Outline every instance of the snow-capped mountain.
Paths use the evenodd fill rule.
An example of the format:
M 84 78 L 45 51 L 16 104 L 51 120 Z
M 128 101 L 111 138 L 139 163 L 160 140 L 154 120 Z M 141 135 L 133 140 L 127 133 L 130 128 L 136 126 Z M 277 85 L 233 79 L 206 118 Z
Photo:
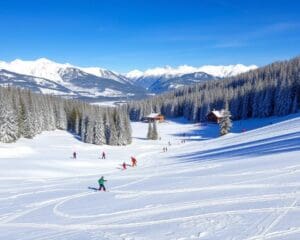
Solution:
M 149 69 L 143 72 L 139 70 L 134 70 L 127 73 L 125 77 L 132 79 L 138 85 L 148 88 L 153 84 L 159 79 L 163 79 L 165 80 L 173 78 L 183 76 L 181 75 L 193 73 L 202 72 L 206 73 L 215 77 L 219 77 L 220 78 L 233 76 L 251 70 L 258 68 L 256 65 L 251 65 L 247 66 L 240 64 L 235 64 L 237 65 L 219 66 L 209 65 L 205 65 L 200 67 L 196 67 L 185 65 L 180 66 L 176 68 L 173 68 L 169 66 L 164 67 L 160 67 Z
M 218 78 L 212 75 L 202 72 L 198 72 L 194 73 L 184 74 L 180 76 L 171 77 L 167 78 L 165 77 L 161 77 L 157 80 L 151 85 L 148 88 L 149 91 L 155 93 L 160 93 L 171 90 L 188 85 L 189 85 L 201 82 L 201 81 L 212 80 L 218 79 Z
M 4 69 L 21 74 L 34 76 L 47 79 L 58 82 L 63 81 L 61 74 L 63 71 L 72 68 L 78 69 L 82 71 L 102 78 L 111 79 L 123 83 L 131 82 L 128 79 L 121 75 L 112 71 L 104 69 L 97 67 L 80 67 L 72 65 L 68 63 L 60 64 L 45 58 L 41 58 L 33 61 L 24 61 L 19 59 L 9 62 L 0 61 L 0 69 Z
M 117 73 L 105 69 L 94 67 L 85 68 L 74 66 L 68 63 L 63 64 L 54 62 L 45 58 L 41 58 L 34 61 L 24 61 L 19 59 L 9 62 L 0 61 L 0 85 L 13 85 L 30 89 L 36 92 L 49 93 L 56 95 L 64 95 L 73 97 L 93 99 L 112 98 L 127 98 L 140 97 L 145 95 L 145 90 L 141 87 L 134 85 L 131 80 Z M 56 88 L 49 87 L 51 84 L 55 84 Z M 41 82 L 48 83 L 41 85 Z
M 77 97 L 78 95 L 77 93 L 53 81 L 43 78 L 36 77 L 28 75 L 20 74 L 2 69 L 0 69 L 0 85 L 3 86 L 13 86 L 22 88 L 29 89 L 37 93 L 49 94 L 53 94 L 63 96 Z
M 41 58 L 33 61 L 26 61 L 18 59 L 11 62 L 0 61 L 0 85 L 13 85 L 31 89 L 36 92 L 58 95 L 75 98 L 84 98 L 92 101 L 101 99 L 118 98 L 142 98 L 146 96 L 147 91 L 151 93 L 160 93 L 177 88 L 182 86 L 200 82 L 201 81 L 233 76 L 258 67 L 254 65 L 246 66 L 241 64 L 224 66 L 216 66 L 208 65 L 200 67 L 194 67 L 185 65 L 174 68 L 169 66 L 161 68 L 161 67 L 149 69 L 143 72 L 138 70 L 134 70 L 124 75 L 105 69 L 97 67 L 80 67 L 67 63 L 58 63 L 45 58 Z

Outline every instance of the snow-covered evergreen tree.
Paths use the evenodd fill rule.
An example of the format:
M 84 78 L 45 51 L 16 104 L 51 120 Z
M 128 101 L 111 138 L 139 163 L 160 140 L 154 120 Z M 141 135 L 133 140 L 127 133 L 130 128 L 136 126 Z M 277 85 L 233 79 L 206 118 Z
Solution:
M 296 96 L 295 94 L 292 105 L 292 110 L 291 111 L 292 113 L 296 113 L 298 108 L 297 94 Z
M 34 119 L 35 115 L 34 116 L 33 111 L 30 105 L 25 105 L 24 112 L 24 114 L 22 118 L 23 120 L 23 131 L 22 133 L 23 137 L 28 138 L 33 138 L 37 133 L 37 131 L 35 129 L 35 123 Z
M 153 140 L 157 140 L 158 138 L 158 136 L 157 123 L 156 121 L 153 122 L 152 137 Z
M 184 87 L 140 101 L 129 102 L 127 106 L 127 110 L 130 115 L 131 120 L 138 121 L 147 114 L 150 113 L 153 108 L 167 117 L 179 117 L 183 116 L 189 120 L 194 121 L 205 121 L 208 107 L 220 110 L 224 104 L 224 97 L 227 97 L 232 115 L 232 119 L 245 119 L 251 117 L 266 117 L 274 115 L 284 115 L 296 112 L 300 105 L 300 84 L 299 80 L 300 64 L 300 57 L 287 61 L 279 62 L 232 77 L 220 80 L 204 82 Z
M 41 131 L 59 129 L 71 131 L 81 137 L 82 141 L 90 143 L 99 144 L 125 145 L 131 143 L 131 130 L 129 118 L 127 112 L 127 108 L 105 108 L 74 100 L 67 100 L 57 97 L 47 95 L 35 94 L 30 91 L 13 88 L 0 88 L 0 98 L 2 102 L 0 108 L 0 128 L 1 132 L 0 137 L 0 141 L 5 142 L 11 142 L 16 140 L 21 137 L 32 138 Z
M 230 130 L 232 126 L 231 115 L 230 111 L 228 109 L 228 103 L 226 102 L 225 110 L 223 111 L 223 115 L 221 120 L 219 124 L 220 128 L 220 135 L 222 135 L 222 136 L 227 134 Z
M 102 117 L 101 115 L 98 115 L 95 120 L 94 131 L 94 139 L 93 143 L 97 145 L 101 145 L 106 143 L 105 134 L 105 128 Z
M 0 101 L 0 141 L 3 142 L 8 143 L 16 141 L 18 137 L 18 125 L 16 121 L 16 115 L 12 109 L 12 102 L 0 93 L 1 94 Z
M 67 116 L 65 111 L 64 106 L 62 102 L 58 102 L 60 103 L 57 103 L 56 108 L 56 126 L 58 129 L 65 130 L 67 129 Z
M 94 141 L 94 121 L 91 117 L 87 117 L 86 120 L 86 125 L 85 136 L 85 140 L 83 140 L 87 143 L 93 143 Z
M 75 119 L 74 128 L 75 134 L 79 135 L 80 133 L 80 119 L 79 114 L 76 114 Z
M 109 130 L 107 129 L 106 129 L 109 133 L 107 140 L 107 144 L 112 145 L 120 145 L 118 141 L 118 135 L 117 131 L 116 126 L 114 123 L 114 119 L 112 118 L 109 119 L 109 124 L 105 126 L 109 126 Z
M 83 116 L 81 120 L 81 128 L 80 132 L 81 134 L 80 136 L 82 141 L 85 142 L 86 142 L 86 131 L 87 121 L 87 117 L 85 116 Z
M 151 121 L 149 121 L 148 124 L 148 125 L 147 139 L 152 139 L 153 137 L 152 138 L 153 134 L 153 130 Z

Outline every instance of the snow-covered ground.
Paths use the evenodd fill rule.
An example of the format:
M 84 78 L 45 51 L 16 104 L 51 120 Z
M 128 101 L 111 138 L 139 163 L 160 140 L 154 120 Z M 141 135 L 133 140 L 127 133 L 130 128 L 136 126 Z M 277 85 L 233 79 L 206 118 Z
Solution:
M 108 239 L 171 239 L 177 240 L 192 239 L 300 239 L 300 206 L 298 200 L 300 196 L 300 114 L 281 118 L 274 118 L 236 122 L 232 133 L 223 137 L 218 137 L 217 125 L 186 124 L 181 120 L 163 123 L 158 126 L 162 139 L 157 141 L 145 140 L 147 124 L 133 123 L 133 144 L 129 146 L 114 147 L 110 146 L 96 146 L 82 143 L 69 133 L 58 131 L 43 133 L 33 140 L 23 139 L 14 144 L 0 144 L 0 239 L 10 240 L 89 239 L 101 240 Z M 102 174 L 107 180 L 108 192 L 97 192 L 87 188 L 97 186 L 97 180 Z M 121 170 L 120 164 L 124 161 L 128 162 L 132 155 L 137 157 L 138 167 Z M 172 142 L 167 153 L 162 152 L 168 141 Z M 108 159 L 103 160 L 99 158 L 102 151 L 106 152 Z M 77 160 L 70 158 L 74 150 L 79 155 Z M 186 139 L 186 143 L 181 143 L 181 139 Z

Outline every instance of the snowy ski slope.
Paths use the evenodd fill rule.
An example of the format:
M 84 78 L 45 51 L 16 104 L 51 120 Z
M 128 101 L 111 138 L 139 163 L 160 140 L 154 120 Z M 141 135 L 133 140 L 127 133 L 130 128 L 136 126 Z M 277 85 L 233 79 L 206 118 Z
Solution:
M 90 145 L 82 143 L 66 132 L 57 131 L 40 134 L 34 140 L 22 139 L 14 144 L 0 144 L 0 239 L 11 240 L 43 240 L 70 239 L 74 240 L 97 239 L 125 240 L 160 239 L 176 240 L 199 239 L 300 239 L 300 114 L 286 117 L 234 122 L 233 133 L 223 137 L 218 137 L 217 125 L 188 124 L 181 120 L 159 124 L 158 126 L 162 139 L 158 141 L 145 140 L 147 124 L 133 123 L 133 145 L 119 147 Z M 108 192 L 97 192 L 87 188 L 97 186 L 97 180 L 102 174 L 107 180 Z M 128 161 L 133 154 L 138 160 L 137 168 L 130 167 L 126 170 L 121 170 L 120 164 L 124 161 Z M 162 150 L 169 140 L 172 144 L 166 154 Z M 78 157 L 77 161 L 71 158 L 72 151 L 77 151 Z M 103 150 L 109 159 L 103 160 L 99 158 Z M 186 143 L 181 143 L 181 139 L 186 139 Z

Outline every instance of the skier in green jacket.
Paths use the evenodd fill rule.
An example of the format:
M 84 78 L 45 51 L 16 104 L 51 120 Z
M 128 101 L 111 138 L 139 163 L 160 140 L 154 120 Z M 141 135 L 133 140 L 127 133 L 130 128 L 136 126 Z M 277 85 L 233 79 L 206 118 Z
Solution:
M 102 187 L 105 192 L 106 190 L 106 189 L 104 185 L 104 183 L 108 180 L 105 180 L 103 176 L 98 180 L 99 186 L 99 191 L 103 190 L 102 189 Z

